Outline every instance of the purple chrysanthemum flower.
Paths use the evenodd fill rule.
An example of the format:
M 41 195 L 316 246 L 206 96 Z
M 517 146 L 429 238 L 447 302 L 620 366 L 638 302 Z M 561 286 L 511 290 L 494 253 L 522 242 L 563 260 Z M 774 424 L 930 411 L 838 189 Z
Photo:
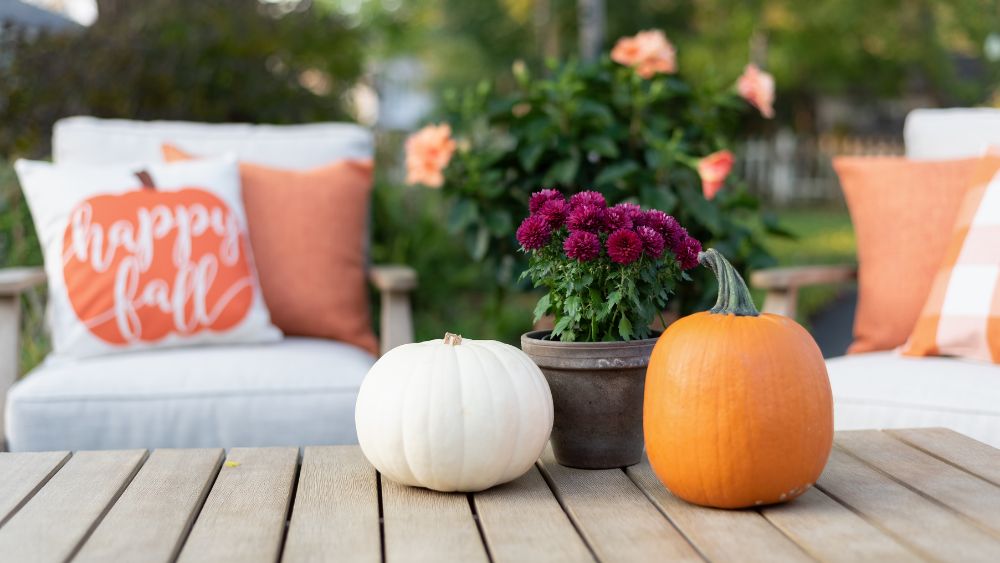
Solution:
M 702 249 L 701 243 L 696 239 L 685 234 L 685 237 L 676 245 L 674 246 L 673 251 L 682 269 L 686 270 L 694 268 L 698 265 L 698 255 Z
M 563 247 L 567 257 L 583 262 L 589 261 L 595 258 L 599 255 L 601 248 L 600 240 L 597 235 L 586 231 L 573 231 L 567 238 L 564 243 Z
M 625 211 L 634 224 L 642 217 L 644 213 L 638 204 L 625 202 L 624 203 L 620 203 L 614 206 L 613 209 L 621 209 Z
M 683 239 L 686 233 L 675 218 L 659 210 L 650 210 L 644 212 L 640 218 L 636 221 L 637 225 L 647 226 L 655 230 L 663 236 L 666 245 L 671 247 Z
M 620 204 L 606 210 L 604 214 L 604 220 L 606 229 L 611 232 L 621 229 L 631 229 L 633 226 L 633 221 L 629 209 L 624 207 Z
M 574 208 L 585 205 L 591 205 L 601 209 L 607 208 L 607 202 L 603 195 L 595 191 L 583 191 L 571 196 L 569 201 L 571 208 Z
M 588 204 L 583 204 L 571 209 L 566 223 L 569 229 L 573 231 L 586 231 L 596 233 L 600 231 L 604 225 L 604 214 L 606 210 L 600 207 Z
M 609 256 L 616 263 L 625 265 L 634 262 L 640 258 L 643 250 L 643 244 L 638 234 L 630 230 L 621 229 L 614 232 L 609 236 L 606 243 Z
M 546 202 L 550 200 L 564 200 L 563 195 L 558 190 L 552 189 L 544 189 L 532 194 L 529 201 L 529 210 L 532 214 L 537 213 Z
M 543 218 L 549 225 L 552 230 L 557 229 L 565 223 L 569 210 L 569 206 L 564 199 L 560 198 L 550 199 L 543 204 L 537 212 L 537 215 Z
M 663 236 L 654 229 L 648 226 L 640 226 L 635 230 L 642 242 L 643 250 L 647 255 L 655 259 L 659 259 L 663 254 L 665 246 L 665 242 Z
M 547 221 L 539 215 L 531 215 L 524 220 L 518 228 L 516 233 L 516 237 L 521 246 L 526 250 L 536 250 L 545 246 L 551 239 L 552 230 Z

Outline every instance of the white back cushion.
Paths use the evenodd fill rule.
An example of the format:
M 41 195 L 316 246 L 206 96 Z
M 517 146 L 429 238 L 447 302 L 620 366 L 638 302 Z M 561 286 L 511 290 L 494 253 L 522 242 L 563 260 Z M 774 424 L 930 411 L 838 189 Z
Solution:
M 975 157 L 983 155 L 989 146 L 1000 146 L 1000 109 L 988 108 L 951 108 L 947 109 L 918 109 L 908 113 L 904 127 L 904 139 L 907 157 L 913 159 L 933 160 Z
M 210 124 L 178 121 L 140 121 L 86 117 L 70 117 L 58 121 L 55 126 L 53 140 L 53 159 L 58 164 L 162 163 L 161 144 L 171 143 L 192 154 L 210 156 L 233 152 L 239 159 L 259 164 L 290 169 L 309 169 L 347 158 L 371 159 L 373 155 L 373 138 L 370 131 L 356 124 L 344 123 L 322 123 L 295 125 Z

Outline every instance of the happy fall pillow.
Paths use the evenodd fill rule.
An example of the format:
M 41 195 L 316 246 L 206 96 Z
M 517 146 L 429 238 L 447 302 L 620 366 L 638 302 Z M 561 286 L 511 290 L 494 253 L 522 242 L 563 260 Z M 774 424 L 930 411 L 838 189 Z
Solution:
M 235 159 L 227 158 L 147 166 L 67 166 L 19 159 L 15 167 L 42 245 L 49 288 L 49 320 L 55 358 L 80 358 L 124 351 L 191 344 L 268 342 L 281 339 L 281 333 L 272 325 L 257 282 L 241 198 L 238 168 Z

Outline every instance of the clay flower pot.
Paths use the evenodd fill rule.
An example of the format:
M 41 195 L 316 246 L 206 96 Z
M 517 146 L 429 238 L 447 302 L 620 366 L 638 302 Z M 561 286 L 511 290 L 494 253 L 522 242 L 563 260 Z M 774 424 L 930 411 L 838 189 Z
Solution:
M 556 461 L 565 466 L 588 469 L 605 469 L 629 466 L 640 462 L 643 450 L 642 410 L 646 368 L 657 337 L 623 342 L 565 342 L 544 340 L 550 331 L 526 332 L 521 338 L 521 348 L 539 367 L 550 385 L 554 406 L 554 422 L 551 439 Z

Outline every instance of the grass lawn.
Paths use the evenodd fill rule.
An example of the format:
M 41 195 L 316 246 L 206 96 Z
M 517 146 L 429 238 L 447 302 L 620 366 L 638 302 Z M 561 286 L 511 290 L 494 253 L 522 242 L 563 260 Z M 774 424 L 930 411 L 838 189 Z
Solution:
M 856 264 L 856 246 L 854 232 L 847 210 L 841 206 L 825 208 L 789 209 L 780 211 L 779 216 L 783 225 L 798 236 L 795 240 L 772 236 L 768 242 L 768 247 L 782 266 L 791 266 L 817 264 Z M 800 292 L 799 311 L 800 320 L 805 319 L 821 309 L 833 299 L 841 288 L 833 286 L 807 287 Z M 758 305 L 762 304 L 763 295 L 755 295 Z

